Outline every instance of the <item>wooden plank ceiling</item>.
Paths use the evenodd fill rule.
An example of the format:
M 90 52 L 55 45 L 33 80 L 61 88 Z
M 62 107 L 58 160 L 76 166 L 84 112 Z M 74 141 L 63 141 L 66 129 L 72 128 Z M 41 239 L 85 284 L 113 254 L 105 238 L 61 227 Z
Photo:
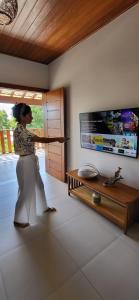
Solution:
M 10 55 L 46 64 L 51 62 L 65 52 L 65 51 L 96 31 L 100 28 L 114 19 L 122 13 L 134 5 L 139 2 L 139 0 L 18 0 L 18 13 L 14 21 L 10 25 L 0 26 L 0 52 Z

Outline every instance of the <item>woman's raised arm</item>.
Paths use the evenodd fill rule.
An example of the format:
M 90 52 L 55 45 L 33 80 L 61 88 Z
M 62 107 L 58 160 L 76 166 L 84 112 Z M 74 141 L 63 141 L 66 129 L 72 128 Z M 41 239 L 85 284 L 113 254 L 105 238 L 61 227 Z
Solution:
M 55 142 L 64 143 L 68 141 L 69 139 L 70 138 L 60 137 L 53 137 L 55 138 L 51 137 L 46 138 L 48 137 L 40 137 L 36 135 L 35 135 L 31 137 L 31 141 L 41 143 L 50 143 Z

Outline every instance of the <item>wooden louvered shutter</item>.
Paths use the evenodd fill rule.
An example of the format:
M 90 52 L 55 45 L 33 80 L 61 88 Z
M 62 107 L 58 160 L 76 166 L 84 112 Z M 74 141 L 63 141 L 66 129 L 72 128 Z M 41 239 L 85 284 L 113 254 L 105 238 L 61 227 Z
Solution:
M 64 103 L 64 90 L 65 89 L 61 88 L 56 90 L 48 92 L 46 94 L 44 106 L 45 118 L 45 136 L 48 137 L 65 136 L 65 125 L 64 110 L 65 112 Z M 61 144 L 57 142 L 56 143 L 52 143 L 46 144 L 45 153 L 46 171 L 51 175 L 57 178 L 62 181 L 65 181 L 66 165 L 66 144 Z

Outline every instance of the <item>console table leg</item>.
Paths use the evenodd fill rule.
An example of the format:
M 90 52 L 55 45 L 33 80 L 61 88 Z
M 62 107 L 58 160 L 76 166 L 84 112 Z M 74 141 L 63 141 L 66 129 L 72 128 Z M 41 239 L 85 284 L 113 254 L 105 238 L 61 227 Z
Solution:
M 68 176 L 68 194 L 70 197 L 70 176 Z
M 128 218 L 128 207 L 126 207 L 125 210 L 125 221 L 124 230 L 124 234 L 127 234 Z
M 126 236 L 127 232 L 127 227 L 125 227 L 124 229 L 124 233 Z

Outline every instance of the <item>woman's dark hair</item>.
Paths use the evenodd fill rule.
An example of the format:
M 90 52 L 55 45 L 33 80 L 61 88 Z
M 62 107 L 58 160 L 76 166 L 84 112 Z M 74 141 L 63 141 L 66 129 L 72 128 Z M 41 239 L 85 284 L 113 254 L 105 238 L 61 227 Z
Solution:
M 26 116 L 29 112 L 30 114 L 31 110 L 30 106 L 23 103 L 18 103 L 20 104 L 16 104 L 12 109 L 13 113 L 13 117 L 15 118 L 17 122 L 20 122 L 21 120 L 21 116 Z

